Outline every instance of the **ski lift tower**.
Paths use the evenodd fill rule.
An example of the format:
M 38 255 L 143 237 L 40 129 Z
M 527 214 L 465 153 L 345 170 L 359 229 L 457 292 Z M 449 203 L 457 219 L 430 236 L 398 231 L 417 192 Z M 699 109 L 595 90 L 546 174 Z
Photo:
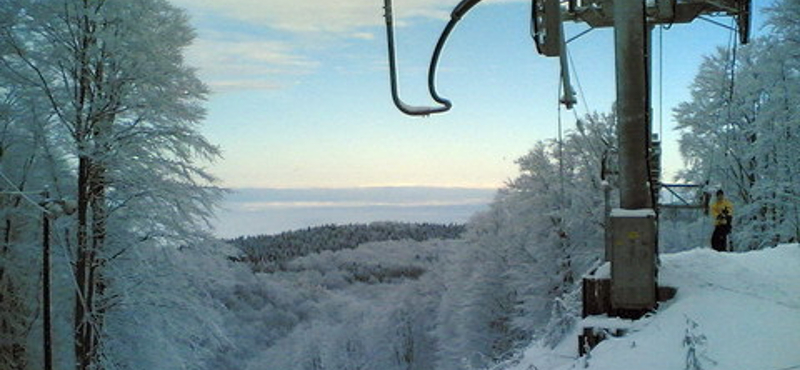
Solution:
M 586 302 L 587 293 L 584 289 L 584 314 L 607 314 L 632 318 L 638 317 L 655 308 L 658 297 L 657 274 L 657 226 L 656 221 L 658 170 L 651 168 L 654 143 L 651 136 L 650 69 L 650 32 L 654 25 L 688 23 L 702 16 L 730 16 L 735 18 L 740 42 L 747 43 L 749 39 L 751 0 L 532 0 L 532 31 L 537 50 L 541 55 L 560 57 L 565 94 L 561 100 L 569 109 L 575 100 L 570 85 L 563 26 L 564 21 L 584 22 L 593 28 L 614 27 L 616 68 L 616 106 L 620 179 L 620 208 L 612 210 L 610 224 L 611 246 L 605 253 L 611 264 L 610 284 L 592 293 L 597 302 Z M 421 107 L 406 105 L 398 95 L 391 0 L 385 0 L 385 5 L 392 94 L 395 104 L 400 111 L 412 115 L 427 115 L 445 112 L 453 106 L 450 101 L 437 94 L 435 83 L 435 74 L 439 56 L 446 40 L 455 24 L 481 0 L 463 0 L 455 7 L 432 56 L 428 78 L 429 92 L 438 105 L 433 107 Z M 587 312 L 587 303 L 592 307 Z
M 556 16 L 563 20 L 582 21 L 593 27 L 614 27 L 616 67 L 617 119 L 620 177 L 620 208 L 613 210 L 610 219 L 611 246 L 606 255 L 611 264 L 610 301 L 609 313 L 615 316 L 638 317 L 656 307 L 658 297 L 657 274 L 657 233 L 656 216 L 658 184 L 657 169 L 652 169 L 653 147 L 649 76 L 650 72 L 650 31 L 654 25 L 688 23 L 701 16 L 735 16 L 740 43 L 747 43 L 749 39 L 751 0 L 568 0 L 564 9 L 559 5 L 559 14 L 546 14 L 540 22 L 546 26 L 549 17 Z M 534 6 L 546 10 L 548 4 L 559 0 L 534 0 Z

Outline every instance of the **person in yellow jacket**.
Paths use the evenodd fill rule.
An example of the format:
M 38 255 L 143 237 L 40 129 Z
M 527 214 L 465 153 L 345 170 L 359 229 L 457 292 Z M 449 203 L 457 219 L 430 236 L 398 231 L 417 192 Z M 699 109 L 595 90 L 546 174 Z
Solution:
M 716 198 L 710 206 L 709 211 L 715 226 L 711 240 L 712 248 L 717 251 L 723 252 L 728 250 L 728 246 L 727 239 L 732 229 L 733 205 L 729 200 L 725 198 L 723 190 L 718 190 L 716 194 Z

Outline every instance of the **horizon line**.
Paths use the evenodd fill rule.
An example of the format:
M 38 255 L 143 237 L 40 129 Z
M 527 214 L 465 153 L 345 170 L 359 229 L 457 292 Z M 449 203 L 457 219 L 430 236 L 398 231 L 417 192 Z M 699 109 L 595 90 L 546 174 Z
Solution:
M 251 186 L 229 187 L 222 187 L 232 191 L 241 190 L 345 190 L 362 189 L 366 190 L 375 189 L 435 189 L 458 190 L 499 190 L 503 186 L 483 185 L 428 185 L 406 184 L 396 184 L 392 185 L 365 185 L 343 186 Z

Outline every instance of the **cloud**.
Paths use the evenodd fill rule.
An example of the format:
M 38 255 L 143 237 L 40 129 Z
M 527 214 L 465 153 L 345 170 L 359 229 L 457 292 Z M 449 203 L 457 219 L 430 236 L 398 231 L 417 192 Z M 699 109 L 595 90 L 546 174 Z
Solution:
M 297 54 L 293 48 L 285 42 L 273 40 L 256 40 L 251 37 L 232 33 L 214 33 L 210 35 L 203 35 L 188 49 L 187 56 L 190 64 L 198 68 L 202 77 L 215 92 L 224 92 L 234 90 L 275 89 L 284 86 L 286 76 L 297 76 L 311 73 L 318 67 L 319 63 Z
M 318 32 L 333 33 L 349 36 L 357 35 L 354 31 L 366 27 L 382 25 L 384 21 L 383 14 L 383 2 L 379 0 L 254 0 L 172 0 L 175 4 L 184 7 L 209 11 L 219 15 L 257 25 L 261 25 L 280 30 L 295 32 Z M 446 18 L 450 9 L 457 4 L 456 0 L 441 1 L 423 0 L 395 0 L 396 17 L 401 18 L 413 17 Z
M 313 73 L 325 61 L 309 55 L 333 40 L 345 39 L 370 41 L 377 39 L 375 27 L 382 27 L 384 23 L 383 1 L 377 0 L 171 0 L 175 5 L 187 9 L 196 20 L 202 19 L 198 24 L 200 37 L 188 52 L 189 63 L 199 68 L 201 76 L 215 92 L 242 90 L 277 89 L 291 85 L 297 76 Z M 447 19 L 451 8 L 460 0 L 394 0 L 394 13 L 399 27 L 407 25 L 412 18 Z M 501 3 L 521 0 L 493 0 L 487 3 Z
M 355 39 L 368 40 L 373 40 L 377 37 L 372 33 L 364 32 L 355 32 L 349 36 Z
M 240 188 L 228 195 L 226 200 L 233 203 L 290 204 L 314 204 L 318 205 L 331 204 L 392 204 L 431 205 L 477 203 L 486 204 L 490 202 L 496 192 L 494 188 L 433 187 L 419 186 L 388 186 L 383 187 L 325 188 Z
M 258 202 L 239 203 L 240 210 L 249 211 L 277 210 L 282 209 L 304 208 L 308 209 L 339 208 L 343 209 L 352 208 L 387 207 L 407 208 L 426 207 L 446 207 L 469 206 L 482 206 L 487 205 L 490 199 L 486 198 L 469 198 L 458 200 L 443 200 L 437 201 L 433 200 L 421 201 L 406 200 L 398 201 L 382 201 L 378 200 L 368 201 L 288 201 Z

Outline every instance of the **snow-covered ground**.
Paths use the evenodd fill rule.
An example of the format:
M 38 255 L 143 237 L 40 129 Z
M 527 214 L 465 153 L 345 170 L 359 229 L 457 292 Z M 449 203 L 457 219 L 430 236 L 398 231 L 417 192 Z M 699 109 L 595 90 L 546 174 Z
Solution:
M 779 370 L 800 369 L 800 243 L 746 253 L 716 253 L 707 248 L 661 256 L 660 284 L 678 287 L 676 298 L 660 306 L 656 314 L 639 320 L 622 323 L 613 318 L 615 325 L 626 325 L 629 329 L 626 335 L 603 341 L 585 357 L 577 358 L 577 330 L 553 350 L 536 345 L 529 348 L 516 365 L 499 367 L 508 370 L 562 370 L 571 369 L 620 370 L 640 369 L 655 370 L 697 369 L 746 370 Z

